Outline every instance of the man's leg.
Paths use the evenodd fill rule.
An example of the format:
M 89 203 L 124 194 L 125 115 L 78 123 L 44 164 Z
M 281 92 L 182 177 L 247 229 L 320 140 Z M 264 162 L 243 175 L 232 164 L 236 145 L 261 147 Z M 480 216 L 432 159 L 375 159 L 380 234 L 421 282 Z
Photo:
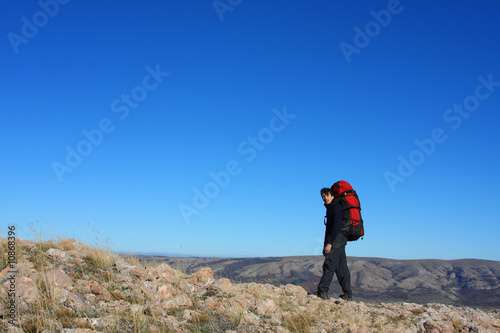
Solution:
M 335 273 L 339 274 L 339 267 L 343 254 L 344 262 L 345 260 L 345 246 L 347 242 L 347 238 L 340 232 L 336 237 L 332 245 L 331 251 L 325 258 L 323 266 L 323 273 L 322 277 L 318 286 L 318 294 L 327 294 L 332 280 Z M 347 264 L 344 265 L 347 267 Z M 350 281 L 349 284 L 350 287 Z
M 339 258 L 337 268 L 336 270 L 337 278 L 342 289 L 344 295 L 351 299 L 352 299 L 351 281 L 349 268 L 348 268 L 346 256 L 345 251 L 345 245 L 339 249 Z
M 325 298 L 329 290 L 329 287 L 333 278 L 335 271 L 335 264 L 332 260 L 333 258 L 332 253 L 333 255 L 333 251 L 331 251 L 327 256 L 326 254 L 325 258 L 323 266 L 323 273 L 317 288 L 317 295 Z

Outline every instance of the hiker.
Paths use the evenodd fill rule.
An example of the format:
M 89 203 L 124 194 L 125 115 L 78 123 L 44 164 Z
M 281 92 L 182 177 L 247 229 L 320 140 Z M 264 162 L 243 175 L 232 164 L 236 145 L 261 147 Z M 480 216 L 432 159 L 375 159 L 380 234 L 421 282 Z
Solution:
M 335 198 L 333 192 L 330 188 L 324 188 L 320 191 L 326 210 L 326 227 L 323 254 L 325 258 L 323 266 L 323 274 L 317 288 L 317 296 L 326 300 L 330 284 L 335 273 L 343 292 L 339 297 L 345 300 L 352 300 L 352 294 L 350 278 L 350 272 L 348 268 L 345 250 L 347 242 L 347 237 L 340 231 L 343 218 L 343 209 L 341 205 Z

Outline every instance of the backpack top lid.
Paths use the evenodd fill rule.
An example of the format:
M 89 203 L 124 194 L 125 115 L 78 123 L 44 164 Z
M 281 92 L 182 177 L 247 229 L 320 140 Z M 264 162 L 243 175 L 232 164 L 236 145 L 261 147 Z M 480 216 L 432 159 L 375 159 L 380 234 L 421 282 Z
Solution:
M 353 190 L 352 186 L 346 181 L 343 180 L 339 181 L 338 181 L 332 185 L 331 189 L 335 197 L 340 196 L 343 192 L 348 191 L 353 191 Z

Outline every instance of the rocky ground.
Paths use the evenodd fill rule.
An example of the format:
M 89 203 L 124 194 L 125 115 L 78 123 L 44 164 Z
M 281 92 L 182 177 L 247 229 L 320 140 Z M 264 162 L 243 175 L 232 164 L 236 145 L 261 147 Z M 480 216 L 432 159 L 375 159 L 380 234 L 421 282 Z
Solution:
M 425 304 L 430 303 L 438 303 L 459 306 L 477 307 L 487 311 L 500 308 L 500 261 L 472 259 L 446 260 L 429 259 L 415 260 L 400 260 L 380 258 L 347 257 L 355 300 L 373 302 L 401 302 Z M 244 282 L 270 283 L 274 285 L 285 285 L 289 283 L 300 285 L 310 291 L 314 291 L 320 281 L 324 259 L 323 255 L 319 256 L 270 257 L 264 258 L 221 258 L 146 256 L 138 256 L 140 260 L 164 263 L 189 273 L 193 273 L 204 267 L 210 267 L 216 276 L 229 278 L 232 282 L 246 283 Z M 337 294 L 342 291 L 335 278 L 331 287 Z
M 16 242 L 16 264 L 9 266 L 7 242 L 4 238 L 0 243 L 2 250 L 0 281 L 0 318 L 3 331 L 10 332 L 250 332 L 500 332 L 500 310 L 485 312 L 478 309 L 437 304 L 391 303 L 372 304 L 361 302 L 349 302 L 337 299 L 323 300 L 308 294 L 302 287 L 290 284 L 278 286 L 268 284 L 246 283 L 233 284 L 228 278 L 216 278 L 210 268 L 203 268 L 190 275 L 174 269 L 165 263 L 142 266 L 137 259 L 127 260 L 110 252 L 91 248 L 72 239 L 36 243 L 19 239 Z

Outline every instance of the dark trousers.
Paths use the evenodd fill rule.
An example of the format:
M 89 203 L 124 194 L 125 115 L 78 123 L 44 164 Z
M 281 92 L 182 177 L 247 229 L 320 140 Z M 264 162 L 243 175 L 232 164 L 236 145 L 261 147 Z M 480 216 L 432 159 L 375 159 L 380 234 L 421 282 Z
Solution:
M 327 294 L 329 290 L 329 287 L 335 273 L 336 275 L 344 294 L 345 294 L 352 298 L 352 294 L 350 276 L 350 272 L 347 263 L 345 248 L 347 241 L 346 236 L 339 232 L 334 241 L 330 253 L 325 256 L 325 260 L 323 266 L 323 274 L 318 286 L 318 293 Z

